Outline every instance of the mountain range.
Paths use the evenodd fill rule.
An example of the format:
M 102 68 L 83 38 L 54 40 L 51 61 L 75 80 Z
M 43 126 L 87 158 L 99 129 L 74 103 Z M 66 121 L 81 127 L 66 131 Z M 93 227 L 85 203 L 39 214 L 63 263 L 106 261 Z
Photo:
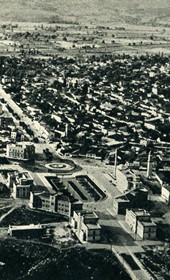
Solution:
M 114 22 L 118 23 L 147 24 L 157 25 L 158 24 L 168 24 L 170 17 L 170 5 L 169 0 L 90 0 L 41 0 L 0 0 L 0 15 L 1 21 L 26 22 L 56 22 L 65 20 L 68 21 L 75 21 L 87 23 L 90 22 L 103 23 Z

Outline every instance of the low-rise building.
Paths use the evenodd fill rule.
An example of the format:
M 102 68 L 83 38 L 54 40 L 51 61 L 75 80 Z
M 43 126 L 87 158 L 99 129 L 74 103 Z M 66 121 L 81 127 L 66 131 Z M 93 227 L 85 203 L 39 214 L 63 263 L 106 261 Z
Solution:
M 13 140 L 15 142 L 17 139 L 18 131 L 15 129 L 11 131 L 11 140 Z
M 46 233 L 46 229 L 43 225 L 39 224 L 37 225 L 31 224 L 31 225 L 13 226 L 9 226 L 8 233 L 11 236 L 19 238 L 38 238 L 43 237 Z
M 8 158 L 20 160 L 34 160 L 35 158 L 35 146 L 32 144 L 27 144 L 21 143 L 23 144 L 8 144 L 7 147 L 7 151 L 6 153 Z
M 117 214 L 126 214 L 126 209 L 129 208 L 135 208 L 144 207 L 148 199 L 148 191 L 146 188 L 142 187 L 137 189 L 131 190 L 127 192 L 123 195 L 115 197 L 113 201 L 113 209 L 116 213 Z
M 151 239 L 155 239 L 156 237 L 156 232 L 157 228 L 155 223 L 151 220 L 150 214 L 145 210 L 141 209 L 127 209 L 126 212 L 125 220 L 129 226 L 132 232 L 136 234 L 143 240 Z
M 71 225 L 73 229 L 73 230 L 78 238 L 82 243 L 87 242 L 99 242 L 101 239 L 101 228 L 98 222 L 99 218 L 98 217 L 94 212 L 90 212 L 85 210 L 80 210 L 82 211 L 74 211 L 73 216 L 71 220 Z

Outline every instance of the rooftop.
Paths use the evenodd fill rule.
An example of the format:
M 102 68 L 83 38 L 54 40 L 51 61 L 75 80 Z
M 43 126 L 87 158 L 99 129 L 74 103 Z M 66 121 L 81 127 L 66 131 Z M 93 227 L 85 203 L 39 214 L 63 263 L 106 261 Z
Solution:
M 140 216 L 138 217 L 143 216 L 150 216 L 149 212 L 145 211 L 147 210 L 141 209 L 131 209 L 130 211 L 134 213 L 135 215 L 136 216 Z
M 146 227 L 150 227 L 151 226 L 156 227 L 156 224 L 152 221 L 151 220 L 145 221 L 139 220 L 139 221 L 142 225 Z
M 29 224 L 31 225 L 27 225 L 15 226 L 9 226 L 9 230 L 28 230 L 37 229 L 41 229 L 44 227 L 40 224 L 35 225 L 33 224 Z
M 129 202 L 129 201 L 126 196 L 127 195 L 121 195 L 123 196 L 119 196 L 115 198 L 117 202 Z
M 95 229 L 100 229 L 102 227 L 98 224 L 86 224 L 87 228 L 92 230 Z
M 75 212 L 78 214 L 80 213 L 80 215 L 86 217 L 84 218 L 91 219 L 98 218 L 98 217 L 95 212 L 90 212 L 86 210 L 80 210 Z

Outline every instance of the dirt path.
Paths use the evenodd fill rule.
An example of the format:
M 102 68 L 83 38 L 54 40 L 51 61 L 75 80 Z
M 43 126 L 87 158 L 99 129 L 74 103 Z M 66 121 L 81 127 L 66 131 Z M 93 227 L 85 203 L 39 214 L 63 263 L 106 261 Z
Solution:
M 13 206 L 7 213 L 3 214 L 0 218 L 0 222 L 13 211 L 16 207 L 17 206 Z

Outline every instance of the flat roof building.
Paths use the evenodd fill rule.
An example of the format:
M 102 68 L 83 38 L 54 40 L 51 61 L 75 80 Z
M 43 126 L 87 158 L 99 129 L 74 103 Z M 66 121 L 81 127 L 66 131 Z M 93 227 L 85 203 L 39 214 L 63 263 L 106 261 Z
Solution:
M 32 224 L 28 225 L 16 226 L 9 226 L 8 233 L 11 236 L 19 238 L 39 238 L 45 235 L 46 233 L 46 228 L 40 224 L 36 225 Z
M 33 185 L 33 180 L 29 173 L 27 172 L 23 172 L 25 173 L 19 173 L 15 175 L 11 175 L 13 176 L 12 187 L 12 195 L 15 199 L 18 198 L 29 199 L 30 197 L 30 192 Z
M 126 211 L 126 215 L 125 219 L 130 228 L 132 232 L 139 236 L 142 240 L 155 239 L 156 237 L 156 233 L 157 229 L 156 225 L 151 219 L 149 212 L 143 209 L 127 209 Z
M 34 160 L 35 158 L 35 146 L 32 144 L 25 144 L 21 143 L 23 144 L 8 144 L 7 146 L 7 150 L 6 154 L 8 158 L 20 160 Z
M 98 223 L 99 218 L 98 217 L 94 212 L 90 212 L 85 210 L 80 210 L 82 211 L 75 211 L 73 212 L 73 216 L 71 220 L 71 225 L 73 229 L 73 230 L 78 238 L 82 243 L 89 242 L 99 242 L 101 239 L 101 228 L 99 224 Z
M 72 216 L 74 211 L 77 210 L 82 210 L 83 204 L 82 202 L 76 199 L 69 197 L 65 195 L 61 192 L 56 193 L 52 194 L 45 192 L 37 193 L 31 192 L 30 197 L 30 207 L 32 208 L 36 208 L 41 209 L 46 211 L 55 212 L 59 214 L 64 215 L 70 217 Z

